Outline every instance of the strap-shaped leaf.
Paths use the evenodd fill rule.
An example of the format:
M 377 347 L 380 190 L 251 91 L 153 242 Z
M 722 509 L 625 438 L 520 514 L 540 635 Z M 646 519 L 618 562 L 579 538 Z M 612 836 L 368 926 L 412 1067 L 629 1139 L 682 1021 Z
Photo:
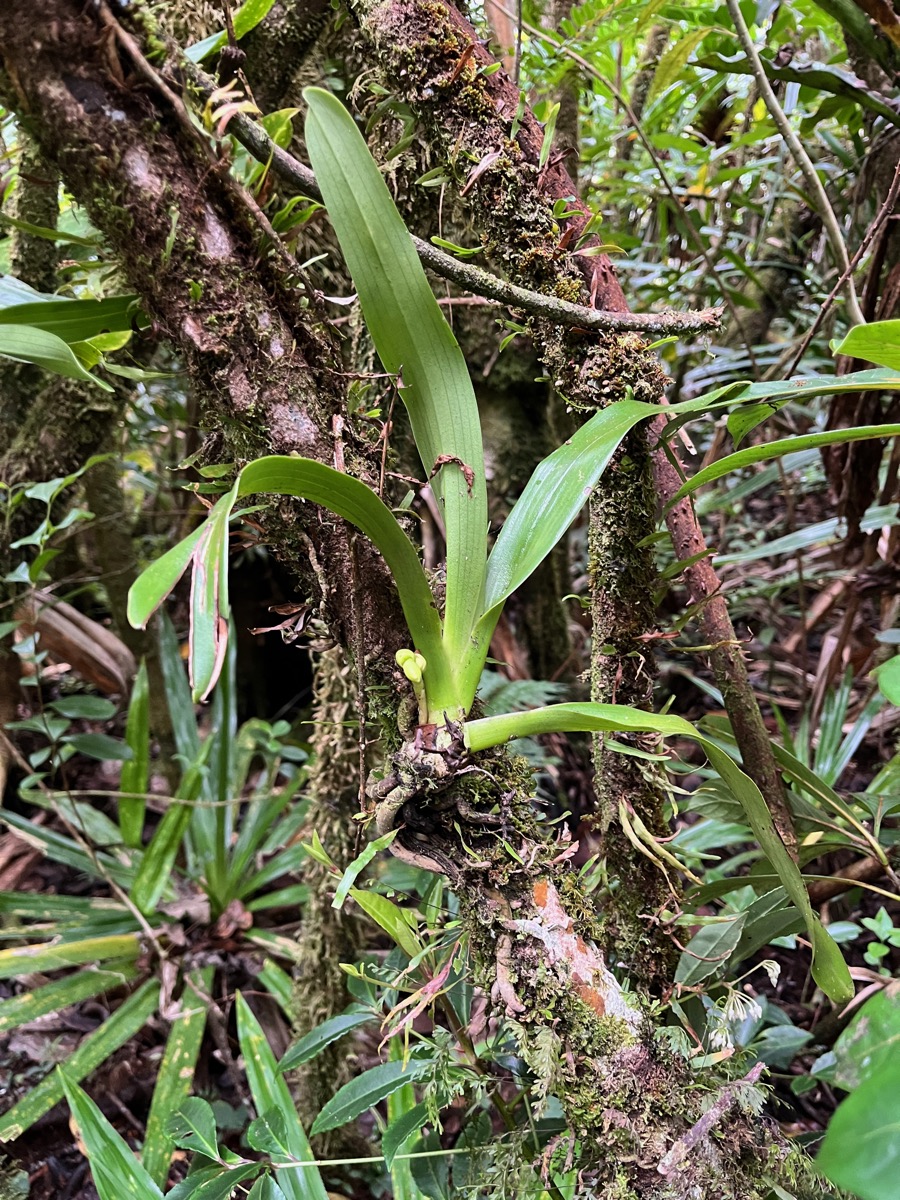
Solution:
M 54 298 L 36 298 L 30 302 L 0 305 L 0 324 L 27 326 L 49 332 L 67 343 L 82 342 L 105 333 L 130 331 L 132 327 L 132 315 L 136 307 L 137 297 L 133 295 L 123 295 L 102 300 Z
M 221 661 L 211 624 L 229 618 L 224 565 L 225 529 L 236 498 L 257 493 L 288 495 L 313 501 L 345 518 L 366 534 L 382 554 L 394 578 L 412 639 L 426 659 L 429 691 L 436 704 L 451 707 L 456 696 L 453 677 L 441 637 L 441 621 L 416 550 L 390 510 L 371 489 L 357 479 L 309 458 L 271 456 L 254 461 L 242 470 L 231 492 L 217 503 L 203 525 L 144 571 L 129 592 L 128 615 L 131 623 L 140 627 L 171 590 L 193 558 L 196 566 L 204 551 L 208 557 L 201 561 L 201 585 L 192 602 L 192 617 L 204 624 L 192 647 L 202 651 L 202 659 L 191 666 L 195 693 L 212 688 Z
M 674 504 L 685 496 L 733 471 L 799 451 L 854 441 L 894 437 L 900 435 L 900 424 L 891 423 L 881 425 L 859 426 L 825 431 L 787 438 L 746 448 L 724 458 L 701 470 L 682 486 L 669 503 Z
M 485 589 L 485 615 L 492 614 L 531 575 L 558 542 L 584 505 L 623 438 L 638 422 L 658 414 L 659 407 L 625 398 L 598 412 L 559 448 L 539 463 L 502 527 L 488 561 Z
M 24 324 L 0 324 L 0 356 L 23 362 L 31 363 L 58 375 L 91 383 L 107 391 L 113 390 L 108 384 L 88 372 L 77 358 L 68 344 L 55 334 Z
M 303 91 L 309 107 L 306 125 L 307 148 L 335 231 L 358 293 L 366 324 L 386 371 L 396 376 L 426 474 L 443 506 L 447 538 L 447 588 L 445 612 L 445 640 L 451 662 L 462 661 L 481 610 L 488 519 L 481 430 L 475 397 L 463 355 L 436 301 L 400 215 L 353 119 L 334 96 L 314 87 Z
M 261 1027 L 243 997 L 239 992 L 236 998 L 238 1037 L 245 1065 L 249 1087 L 258 1116 L 264 1116 L 276 1108 L 284 1115 L 286 1148 L 297 1162 L 311 1163 L 315 1159 L 289 1089 L 283 1077 L 279 1074 L 275 1057 Z M 278 1173 L 279 1184 L 289 1200 L 327 1200 L 327 1193 L 318 1168 L 313 1165 L 282 1168 Z
M 652 714 L 625 706 L 594 703 L 552 705 L 520 713 L 511 713 L 467 723 L 464 730 L 466 744 L 475 752 L 511 739 L 553 732 L 654 732 L 664 737 L 677 736 L 687 737 L 699 744 L 715 769 L 739 802 L 760 846 L 774 868 L 785 891 L 802 915 L 813 945 L 813 976 L 824 992 L 836 1003 L 844 1003 L 853 996 L 853 987 L 848 969 L 836 944 L 818 921 L 812 908 L 801 873 L 779 837 L 764 799 L 756 785 L 720 747 L 700 734 L 691 723 L 678 716 Z

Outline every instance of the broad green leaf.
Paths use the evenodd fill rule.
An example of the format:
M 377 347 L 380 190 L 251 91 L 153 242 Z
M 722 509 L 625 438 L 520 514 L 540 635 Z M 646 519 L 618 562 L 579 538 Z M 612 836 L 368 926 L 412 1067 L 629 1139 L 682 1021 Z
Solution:
M 67 1068 L 65 1075 L 60 1074 L 61 1084 L 60 1095 L 64 1091 L 82 1142 L 85 1148 L 96 1188 L 101 1200 L 162 1200 L 163 1193 L 141 1165 L 128 1145 L 103 1115 L 97 1106 L 73 1081 L 71 1071 Z
M 420 1193 L 429 1200 L 450 1200 L 451 1194 L 449 1183 L 449 1156 L 443 1153 L 439 1137 L 435 1131 L 426 1137 L 420 1138 L 412 1144 L 409 1164 L 413 1180 Z
M 733 453 L 701 470 L 681 487 L 669 503 L 670 507 L 683 497 L 731 472 L 797 451 L 829 445 L 840 444 L 861 440 L 888 438 L 900 435 L 900 424 L 888 424 L 843 428 L 796 436 L 750 447 Z
M 241 1193 L 237 1190 L 240 1183 L 257 1174 L 261 1168 L 259 1163 L 245 1162 L 230 1166 L 216 1166 L 206 1167 L 191 1173 L 166 1194 L 166 1200 L 233 1200 Z
M 420 1135 L 422 1128 L 428 1121 L 428 1109 L 426 1103 L 417 1103 L 391 1121 L 383 1133 L 381 1146 L 386 1166 L 391 1169 L 396 1155 L 413 1136 Z
M 188 1096 L 167 1121 L 167 1132 L 176 1145 L 215 1160 L 221 1158 L 218 1143 L 215 1117 L 211 1106 L 208 1101 L 198 1097 Z
M 206 1024 L 207 1011 L 214 972 L 211 966 L 192 972 L 186 981 L 181 1000 L 181 1011 L 172 1022 L 163 1057 L 158 1070 L 149 1112 L 141 1158 L 146 1171 L 157 1185 L 165 1186 L 175 1142 L 167 1130 L 169 1119 L 176 1113 L 189 1095 Z
M 900 706 L 900 654 L 895 656 L 877 668 L 872 672 L 877 681 L 879 690 L 893 706 Z
M 835 1080 L 840 1086 L 849 1090 L 857 1087 L 883 1068 L 900 1061 L 900 985 L 895 981 L 869 999 L 837 1041 L 834 1050 L 837 1061 Z
M 840 343 L 834 349 L 834 353 L 866 361 L 896 370 L 900 370 L 900 320 L 888 320 L 854 326 Z
M 125 295 L 102 300 L 57 299 L 0 307 L 0 327 L 7 325 L 28 326 L 51 334 L 67 343 L 86 341 L 107 333 L 131 333 L 132 317 L 137 301 L 136 295 Z
M 67 1081 L 79 1082 L 96 1069 L 140 1030 L 157 1009 L 159 998 L 159 981 L 152 979 L 146 982 L 134 993 L 101 1025 L 84 1039 L 78 1047 L 66 1060 L 65 1068 Z M 16 1139 L 62 1099 L 64 1094 L 64 1081 L 60 1070 L 54 1070 L 0 1118 L 0 1143 Z M 155 1188 L 145 1195 L 159 1194 Z
M 358 1011 L 343 1014 L 330 1018 L 318 1025 L 287 1051 L 278 1065 L 279 1072 L 289 1071 L 302 1064 L 313 1059 L 326 1047 L 355 1029 L 378 1019 L 371 1011 Z
M 745 913 L 740 913 L 729 919 L 702 926 L 687 944 L 676 968 L 675 982 L 688 986 L 695 986 L 710 977 L 723 974 L 728 961 L 738 944 L 745 921 Z
M 63 716 L 74 719 L 98 720 L 103 721 L 108 720 L 114 716 L 117 710 L 115 704 L 101 697 L 86 695 L 74 695 L 50 702 L 47 706 Z
M 691 723 L 678 716 L 653 714 L 619 705 L 586 703 L 553 705 L 525 712 L 508 714 L 466 723 L 464 733 L 466 744 L 475 752 L 514 738 L 553 732 L 655 732 L 664 737 L 674 736 L 687 737 L 701 746 L 713 767 L 738 800 L 761 848 L 777 873 L 781 884 L 794 904 L 800 910 L 813 945 L 813 977 L 835 1004 L 847 1003 L 854 993 L 849 971 L 838 947 L 819 922 L 813 911 L 802 875 L 780 839 L 761 793 L 755 784 L 720 747 L 700 734 Z
M 119 987 L 136 976 L 137 972 L 132 962 L 125 961 L 113 968 L 109 963 L 105 969 L 92 968 L 87 969 L 0 1002 L 0 1037 L 19 1026 Z
M 233 26 L 236 39 L 240 40 L 263 20 L 273 6 L 276 0 L 246 0 L 233 15 Z M 228 31 L 220 31 L 191 46 L 185 51 L 185 55 L 190 61 L 198 63 L 211 54 L 222 50 L 228 43 Z
M 411 958 L 416 957 L 424 948 L 400 908 L 387 898 L 375 892 L 354 888 L 349 892 L 356 902 Z
M 140 953 L 140 940 L 136 934 L 126 934 L 82 939 L 77 941 L 42 943 L 10 948 L 0 951 L 0 979 L 38 972 L 46 972 L 63 969 L 73 966 L 116 959 L 136 959 Z
M 250 1090 L 257 1113 L 260 1117 L 277 1107 L 285 1117 L 287 1146 L 293 1158 L 300 1162 L 312 1162 L 314 1158 L 308 1139 L 299 1118 L 291 1095 L 283 1076 L 279 1074 L 275 1057 L 259 1024 L 243 997 L 238 992 L 236 1000 L 238 1035 Z M 278 1182 L 288 1200 L 327 1200 L 327 1193 L 318 1168 L 313 1166 L 279 1169 Z
M 830 1121 L 816 1164 L 832 1183 L 864 1200 L 896 1200 L 900 1170 L 900 1063 L 895 1060 L 877 1069 L 840 1105 Z
M 788 899 L 784 889 L 779 887 L 761 896 L 744 911 L 744 927 L 732 961 L 732 965 L 748 958 L 775 938 L 791 933 L 800 932 L 804 924 L 802 916 L 796 908 L 788 905 Z M 833 936 L 831 925 L 828 932 Z
M 382 1063 L 366 1071 L 341 1087 L 334 1097 L 323 1107 L 312 1127 L 312 1135 L 339 1128 L 401 1088 L 407 1083 L 428 1073 L 432 1069 L 428 1061 L 411 1059 L 407 1062 L 397 1061 Z
M 73 746 L 78 752 L 100 761 L 128 761 L 132 756 L 132 751 L 125 741 L 100 733 L 79 733 L 67 736 L 62 740 L 67 744 Z
M 451 664 L 457 665 L 467 653 L 482 607 L 488 520 L 481 431 L 476 401 L 465 360 L 433 294 L 405 226 L 391 198 L 385 182 L 351 116 L 336 97 L 318 88 L 304 89 L 307 104 L 306 145 L 331 220 L 358 293 L 365 322 L 386 371 L 398 377 L 397 385 L 408 413 L 423 467 L 445 516 L 447 550 L 447 582 L 444 638 Z
M 133 684 L 127 718 L 125 740 L 131 751 L 131 758 L 123 763 L 120 779 L 120 791 L 127 794 L 119 797 L 118 806 L 119 825 L 124 843 L 127 847 L 137 848 L 141 846 L 146 804 L 144 796 L 147 792 L 149 780 L 150 742 L 149 715 L 149 685 L 146 664 L 142 661 Z
M 390 832 L 368 843 L 357 857 L 346 868 L 337 886 L 331 907 L 339 909 L 342 905 L 359 875 L 378 853 L 390 846 L 398 831 L 392 829 Z
M 191 558 L 197 556 L 208 522 L 218 523 L 236 497 L 267 493 L 305 498 L 332 510 L 361 529 L 379 549 L 393 575 L 414 644 L 426 658 L 429 693 L 438 704 L 452 705 L 456 695 L 453 676 L 442 642 L 440 618 L 417 552 L 389 509 L 364 483 L 312 459 L 271 456 L 254 461 L 243 469 L 232 492 L 217 503 L 204 525 L 146 570 L 133 585 L 129 595 L 128 618 L 133 625 L 141 626 L 176 584 Z M 211 643 L 207 642 L 205 663 L 209 664 Z
M 284 1193 L 272 1176 L 267 1174 L 262 1176 L 255 1182 L 248 1195 L 247 1200 L 286 1200 Z
M 33 364 L 58 375 L 91 383 L 107 391 L 112 391 L 111 386 L 85 370 L 67 343 L 55 335 L 29 325 L 0 324 L 0 357 Z

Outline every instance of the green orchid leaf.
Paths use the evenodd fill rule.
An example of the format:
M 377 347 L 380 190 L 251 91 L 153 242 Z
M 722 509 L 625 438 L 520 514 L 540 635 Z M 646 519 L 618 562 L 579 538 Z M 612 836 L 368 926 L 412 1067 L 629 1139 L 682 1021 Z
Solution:
M 900 370 L 900 320 L 888 320 L 854 326 L 840 343 L 833 347 L 834 353 L 874 363 L 895 370 Z
M 677 736 L 690 738 L 702 747 L 712 765 L 740 803 L 748 823 L 786 892 L 802 916 L 813 945 L 813 976 L 824 992 L 837 1004 L 847 1003 L 854 993 L 849 971 L 837 945 L 816 918 L 809 899 L 803 877 L 778 835 L 764 799 L 756 785 L 721 748 L 698 732 L 691 723 L 678 716 L 653 714 L 624 706 L 593 703 L 553 705 L 524 712 L 506 714 L 466 723 L 464 733 L 466 745 L 473 751 L 483 750 L 511 739 L 555 732 L 653 732 L 665 737 Z
M 259 24 L 268 14 L 276 0 L 247 0 L 233 14 L 233 26 L 235 37 L 238 41 Z M 222 30 L 188 47 L 184 54 L 190 61 L 198 63 L 208 56 L 221 50 L 229 43 L 227 31 Z
M 437 706 L 457 707 L 455 681 L 441 637 L 441 623 L 430 588 L 414 546 L 389 509 L 371 489 L 357 479 L 309 458 L 271 456 L 251 462 L 242 470 L 231 492 L 216 504 L 203 525 L 143 572 L 129 592 L 128 619 L 140 628 L 175 585 L 191 560 L 200 568 L 200 580 L 192 592 L 192 617 L 199 623 L 191 644 L 192 677 L 195 692 L 210 693 L 222 663 L 224 629 L 220 623 L 227 620 L 227 589 L 224 583 L 227 521 L 237 497 L 264 493 L 293 496 L 313 501 L 345 518 L 365 533 L 381 552 L 394 578 L 412 640 L 426 659 L 429 694 Z
M 747 448 L 725 457 L 701 470 L 680 488 L 670 502 L 670 506 L 705 485 L 713 482 L 725 475 L 752 465 L 799 451 L 862 440 L 896 437 L 900 434 L 900 424 L 861 426 L 830 430 L 787 438 Z
M 405 225 L 392 200 L 384 180 L 351 116 L 335 96 L 311 87 L 303 92 L 309 107 L 306 124 L 307 148 L 331 219 L 356 288 L 366 324 L 386 371 L 397 377 L 397 387 L 407 409 L 419 454 L 445 518 L 447 549 L 447 584 L 444 639 L 451 662 L 458 663 L 467 652 L 481 611 L 488 522 L 481 430 L 476 401 L 465 360 L 432 292 Z
M 777 381 L 730 383 L 696 398 L 669 406 L 665 413 L 674 418 L 667 423 L 665 436 L 668 441 L 679 427 L 697 415 L 736 405 L 726 424 L 736 446 L 749 432 L 792 401 L 804 402 L 817 396 L 872 391 L 900 390 L 900 373 L 896 370 L 876 369 L 857 372 L 842 376 L 806 376 Z
M 137 296 L 130 294 L 99 300 L 84 300 L 55 297 L 5 305 L 0 304 L 0 326 L 27 326 L 52 334 L 68 344 L 87 341 L 103 334 L 131 334 L 132 320 L 137 304 Z
M 25 324 L 0 324 L 0 356 L 20 362 L 31 363 L 57 375 L 90 383 L 111 392 L 111 386 L 88 372 L 81 363 L 67 343 L 53 333 Z
M 657 406 L 626 399 L 615 403 L 598 412 L 563 445 L 538 464 L 521 495 L 504 523 L 488 560 L 483 620 L 488 639 L 506 599 L 529 578 L 558 542 L 580 511 L 622 440 L 636 424 L 660 413 Z

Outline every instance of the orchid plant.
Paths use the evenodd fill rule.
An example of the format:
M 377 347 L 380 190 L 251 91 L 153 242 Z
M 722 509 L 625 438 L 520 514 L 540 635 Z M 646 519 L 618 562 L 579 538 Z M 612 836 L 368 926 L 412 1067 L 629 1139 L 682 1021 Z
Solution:
M 241 497 L 268 493 L 311 500 L 350 521 L 376 545 L 394 578 L 412 644 L 396 657 L 418 700 L 420 726 L 459 728 L 464 745 L 472 754 L 515 738 L 554 731 L 646 732 L 694 739 L 739 801 L 756 838 L 804 920 L 814 948 L 814 977 L 826 993 L 838 1003 L 853 994 L 849 973 L 837 947 L 814 915 L 801 873 L 781 841 L 759 789 L 726 752 L 681 717 L 598 703 L 564 704 L 473 720 L 468 720 L 494 630 L 506 600 L 539 566 L 574 520 L 623 438 L 635 425 L 656 415 L 659 407 L 627 397 L 597 412 L 566 442 L 539 464 L 489 551 L 488 504 L 481 431 L 476 400 L 463 355 L 435 299 L 405 225 L 353 119 L 337 99 L 321 89 L 307 89 L 306 144 L 328 211 L 354 282 L 369 332 L 406 408 L 421 461 L 443 515 L 446 532 L 446 593 L 441 611 L 412 541 L 382 499 L 364 483 L 321 462 L 302 457 L 270 456 L 247 464 L 198 529 L 146 569 L 131 591 L 128 619 L 142 627 L 192 562 L 190 671 L 195 700 L 204 699 L 213 687 L 223 659 L 228 629 L 227 547 L 229 522 Z M 728 421 L 735 443 L 789 400 L 851 388 L 900 389 L 900 376 L 894 367 L 846 376 L 727 387 L 671 408 L 670 433 L 689 416 L 739 402 Z M 896 435 L 900 425 L 810 434 L 743 449 L 705 469 L 683 487 L 679 497 L 737 467 L 835 439 Z

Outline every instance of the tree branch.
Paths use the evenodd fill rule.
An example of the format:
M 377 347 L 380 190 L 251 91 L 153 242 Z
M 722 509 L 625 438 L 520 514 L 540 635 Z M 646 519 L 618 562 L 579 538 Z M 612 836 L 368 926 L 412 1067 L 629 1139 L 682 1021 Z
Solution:
M 682 333 L 712 333 L 720 327 L 722 308 L 711 308 L 687 313 L 669 312 L 642 314 L 594 309 L 512 284 L 484 270 L 453 258 L 422 239 L 411 235 L 419 258 L 427 269 L 470 292 L 527 312 L 558 325 L 600 332 L 630 332 L 647 331 L 661 336 Z M 313 172 L 270 139 L 262 127 L 244 114 L 238 113 L 231 118 L 227 129 L 251 155 L 263 164 L 270 163 L 275 174 L 313 199 L 321 199 L 321 193 Z M 187 76 L 203 97 L 207 99 L 216 91 L 215 81 L 186 59 L 183 65 Z

